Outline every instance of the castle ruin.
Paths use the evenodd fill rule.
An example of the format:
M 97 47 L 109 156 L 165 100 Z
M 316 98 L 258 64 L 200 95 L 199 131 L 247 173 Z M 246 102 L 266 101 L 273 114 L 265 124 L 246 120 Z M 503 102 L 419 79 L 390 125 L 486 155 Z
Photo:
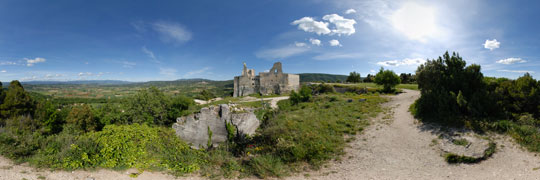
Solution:
M 300 86 L 299 79 L 299 75 L 283 73 L 282 68 L 281 62 L 275 62 L 271 70 L 268 72 L 261 72 L 256 77 L 254 69 L 247 69 L 245 62 L 241 76 L 234 77 L 234 97 L 238 97 L 245 96 L 251 94 L 259 93 L 263 95 L 274 94 L 280 94 L 289 92 L 293 90 L 298 91 Z

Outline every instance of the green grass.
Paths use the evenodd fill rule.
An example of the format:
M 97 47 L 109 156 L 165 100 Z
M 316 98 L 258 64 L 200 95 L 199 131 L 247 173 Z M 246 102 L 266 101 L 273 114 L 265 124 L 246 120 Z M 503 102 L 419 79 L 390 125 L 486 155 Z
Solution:
M 353 86 L 365 88 L 382 88 L 382 86 L 380 86 L 374 83 L 356 83 L 352 84 L 336 83 L 325 83 L 327 84 L 338 85 Z M 398 89 L 405 89 L 414 90 L 418 90 L 418 85 L 416 84 L 400 84 L 395 87 Z
M 467 163 L 465 164 L 477 163 L 481 161 L 485 160 L 490 157 L 495 153 L 496 149 L 496 144 L 492 142 L 490 142 L 487 149 L 484 152 L 483 156 L 479 158 L 476 158 L 467 156 L 463 156 L 452 153 L 448 153 L 444 155 L 445 160 L 449 163 L 453 164 L 460 163 Z
M 453 144 L 461 146 L 467 146 L 470 142 L 467 140 L 463 138 L 461 139 L 454 139 L 452 142 Z

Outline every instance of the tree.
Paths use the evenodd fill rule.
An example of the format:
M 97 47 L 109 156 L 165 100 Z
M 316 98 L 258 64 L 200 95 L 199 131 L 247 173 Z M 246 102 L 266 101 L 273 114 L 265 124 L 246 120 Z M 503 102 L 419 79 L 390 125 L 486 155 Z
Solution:
M 195 104 L 194 100 L 185 96 L 177 96 L 173 98 L 172 97 L 171 105 L 168 111 L 170 120 L 171 119 L 175 119 L 182 116 L 186 115 L 185 113 L 190 107 L 191 106 L 195 105 Z
M 346 82 L 353 83 L 357 83 L 361 82 L 361 78 L 360 74 L 354 71 L 349 73 L 351 74 L 347 77 Z
M 480 66 L 475 64 L 467 66 L 465 61 L 456 52 L 451 55 L 447 51 L 443 56 L 433 60 L 429 60 L 424 64 L 419 66 L 416 72 L 417 83 L 421 91 L 421 96 L 416 103 L 416 111 L 418 117 L 428 120 L 434 120 L 452 125 L 458 125 L 463 123 L 459 116 L 465 116 L 484 117 L 500 113 L 494 101 L 494 96 L 489 94 L 487 90 L 488 86 L 484 80 L 483 75 L 480 71 Z
M 66 122 L 71 125 L 72 125 L 78 129 L 83 131 L 86 132 L 94 131 L 98 130 L 99 126 L 98 120 L 95 118 L 89 105 L 83 104 L 84 105 L 79 105 L 74 107 L 68 115 L 66 119 Z
M 209 100 L 217 97 L 211 92 L 205 89 L 201 91 L 198 97 L 199 99 L 208 101 Z
M 392 92 L 395 86 L 399 84 L 401 81 L 399 76 L 392 71 L 390 70 L 383 70 L 385 69 L 381 67 L 380 71 L 376 74 L 374 81 L 376 84 L 384 86 L 383 87 L 383 92 Z
M 299 93 L 297 93 L 293 90 L 290 95 L 290 100 L 292 103 L 293 104 L 297 104 L 301 102 L 307 102 L 311 100 L 312 96 L 312 92 L 311 88 L 307 87 L 308 86 L 304 86 L 300 89 Z
M 131 97 L 127 99 L 126 106 L 126 113 L 128 117 L 132 122 L 132 123 L 149 124 L 167 125 L 172 123 L 174 120 L 169 119 L 167 111 L 171 103 L 171 99 L 165 95 L 165 94 L 155 87 L 150 87 L 149 89 L 145 89 L 141 90 Z
M 33 116 L 35 109 L 35 102 L 30 96 L 24 89 L 20 82 L 15 80 L 10 83 L 10 85 L 5 95 L 4 102 L 0 107 L 2 119 L 6 118 L 15 117 L 22 115 L 28 115 Z
M 364 80 L 363 81 L 363 82 L 367 82 L 367 83 L 375 81 L 374 80 L 374 76 L 370 74 L 368 74 Z

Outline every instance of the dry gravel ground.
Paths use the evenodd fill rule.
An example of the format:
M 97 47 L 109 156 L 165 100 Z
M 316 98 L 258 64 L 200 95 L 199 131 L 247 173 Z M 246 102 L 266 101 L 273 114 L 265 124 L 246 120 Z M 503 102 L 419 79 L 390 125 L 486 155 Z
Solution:
M 334 180 L 343 179 L 427 179 L 472 179 L 476 180 L 483 179 L 540 179 L 540 158 L 534 154 L 521 149 L 518 145 L 512 142 L 510 138 L 502 136 L 497 136 L 495 141 L 498 145 L 496 153 L 490 158 L 477 164 L 463 164 L 453 165 L 445 162 L 436 146 L 430 145 L 437 135 L 430 130 L 418 125 L 408 110 L 409 106 L 419 97 L 419 91 L 404 90 L 405 93 L 390 97 L 391 99 L 387 106 L 392 107 L 393 117 L 389 118 L 382 118 L 386 115 L 381 115 L 364 133 L 357 136 L 355 141 L 350 144 L 350 148 L 346 148 L 346 154 L 341 161 L 333 161 L 324 168 L 318 171 L 301 174 L 287 179 L 330 179 Z M 391 119 L 391 121 L 384 120 Z
M 284 179 L 329 179 L 333 180 L 350 179 L 440 179 L 540 179 L 540 158 L 522 149 L 509 138 L 504 136 L 496 136 L 497 152 L 490 158 L 478 164 L 463 164 L 453 165 L 447 164 L 441 156 L 436 146 L 430 145 L 437 135 L 430 130 L 418 125 L 408 111 L 408 107 L 419 97 L 419 91 L 405 90 L 405 93 L 390 97 L 391 101 L 385 105 L 391 108 L 391 112 L 380 115 L 364 133 L 356 136 L 356 140 L 350 143 L 350 147 L 346 149 L 346 153 L 340 161 L 331 161 L 323 168 L 317 171 L 301 173 Z M 72 172 L 40 170 L 23 165 L 14 165 L 10 160 L 0 157 L 0 180 L 38 179 L 41 175 L 47 179 L 57 179 L 61 180 L 78 179 L 84 180 L 90 177 L 96 180 L 109 179 L 142 179 L 146 180 L 155 179 L 174 179 L 176 177 L 156 172 L 144 172 L 136 178 L 129 177 L 128 173 L 108 170 L 88 171 L 76 171 Z M 179 179 L 202 179 L 199 177 L 183 177 Z

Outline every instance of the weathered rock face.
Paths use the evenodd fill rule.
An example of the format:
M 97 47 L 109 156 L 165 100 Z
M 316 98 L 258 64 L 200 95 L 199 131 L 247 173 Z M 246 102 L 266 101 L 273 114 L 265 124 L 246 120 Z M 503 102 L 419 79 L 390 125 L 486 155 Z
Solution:
M 443 136 L 442 142 L 440 143 L 439 147 L 443 153 L 452 153 L 461 156 L 476 158 L 481 158 L 484 156 L 484 152 L 489 148 L 489 141 L 484 139 L 479 138 L 474 136 L 466 135 L 458 135 L 454 136 Z M 467 143 L 461 144 L 456 144 L 455 141 L 460 140 Z
M 176 123 L 173 124 L 172 128 L 176 130 L 176 135 L 188 142 L 192 143 L 192 147 L 197 148 L 206 147 L 209 137 L 208 130 L 212 131 L 212 144 L 215 145 L 225 142 L 227 139 L 226 123 L 230 123 L 236 127 L 239 133 L 253 135 L 260 124 L 260 122 L 256 117 L 252 109 L 244 109 L 242 113 L 230 112 L 236 107 L 225 104 L 219 104 L 221 105 L 202 108 L 200 112 L 190 115 L 178 118 Z

